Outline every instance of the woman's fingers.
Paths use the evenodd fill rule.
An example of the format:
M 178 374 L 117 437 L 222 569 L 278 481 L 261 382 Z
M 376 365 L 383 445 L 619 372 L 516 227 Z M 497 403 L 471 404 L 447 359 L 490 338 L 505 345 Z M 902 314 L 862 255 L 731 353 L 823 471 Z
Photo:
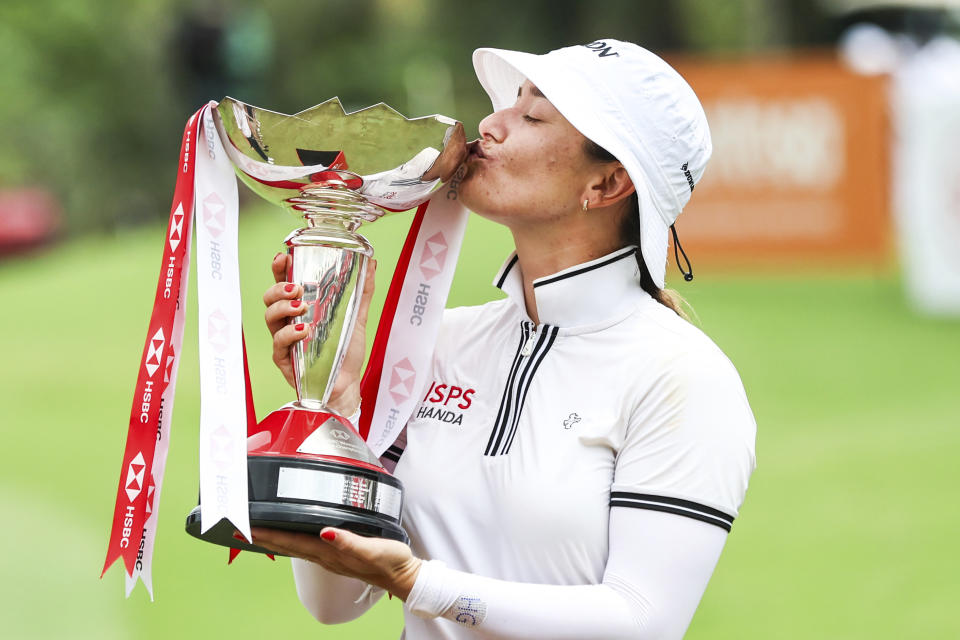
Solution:
M 268 550 L 294 557 L 301 558 L 320 565 L 329 570 L 338 573 L 344 573 L 345 568 L 338 559 L 341 555 L 340 551 L 315 535 L 274 529 L 256 527 L 251 529 L 253 543 Z
M 362 328 L 365 328 L 369 309 L 373 296 L 375 288 L 375 277 L 377 266 L 377 261 L 371 259 L 366 272 L 365 280 L 363 284 L 363 291 L 359 307 L 357 319 L 357 325 Z
M 254 544 L 273 551 L 305 559 L 318 564 L 333 572 L 360 579 L 385 589 L 405 600 L 415 581 L 421 562 L 412 555 L 409 546 L 397 541 L 380 538 L 361 536 L 346 530 L 329 527 L 323 529 L 319 536 L 257 527 L 251 530 Z
M 350 339 L 350 345 L 341 369 L 342 373 L 348 376 L 359 378 L 365 352 L 366 338 L 366 324 L 370 305 L 374 292 L 375 286 L 376 260 L 371 260 L 368 267 L 363 285 L 362 295 L 358 311 L 356 323 Z
M 286 326 L 290 319 L 302 315 L 306 310 L 306 306 L 299 298 L 302 288 L 292 283 L 278 283 L 270 288 L 264 295 L 264 301 L 267 305 L 264 316 L 268 330 L 272 334 Z
M 290 349 L 293 344 L 307 336 L 308 332 L 305 323 L 287 324 L 273 333 L 273 359 L 275 363 L 283 369 L 284 365 L 289 364 L 290 358 Z
M 361 404 L 360 391 L 360 383 L 366 343 L 366 322 L 371 300 L 373 296 L 375 283 L 376 261 L 371 260 L 368 266 L 365 279 L 357 318 L 345 357 L 328 402 L 329 406 L 345 415 L 352 415 Z
M 302 287 L 294 283 L 284 282 L 278 282 L 267 289 L 263 296 L 264 304 L 268 307 L 277 302 L 283 300 L 292 300 L 301 297 L 302 293 Z
M 280 251 L 274 258 L 271 265 L 272 272 L 276 282 L 281 283 L 287 280 L 287 274 L 292 258 L 289 254 Z

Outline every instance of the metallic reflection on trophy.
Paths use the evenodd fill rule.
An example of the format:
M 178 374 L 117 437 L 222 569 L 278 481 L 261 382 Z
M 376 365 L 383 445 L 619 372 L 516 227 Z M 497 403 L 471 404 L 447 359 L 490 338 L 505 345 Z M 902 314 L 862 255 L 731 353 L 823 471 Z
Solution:
M 275 113 L 225 97 L 214 112 L 217 132 L 241 180 L 261 197 L 301 214 L 307 226 L 292 232 L 285 241 L 293 262 L 287 280 L 302 285 L 306 313 L 296 320 L 307 325 L 308 336 L 295 345 L 292 356 L 299 400 L 269 414 L 248 441 L 248 464 L 251 525 L 318 533 L 325 526 L 343 527 L 359 533 L 407 541 L 400 523 L 403 487 L 382 466 L 347 419 L 326 406 L 354 330 L 367 264 L 374 250 L 357 230 L 362 223 L 375 221 L 389 210 L 404 211 L 421 203 L 457 170 L 467 153 L 462 124 L 442 116 L 407 119 L 383 103 L 346 115 L 337 97 L 293 116 Z M 187 517 L 187 531 L 197 537 L 232 548 L 265 551 L 232 537 L 233 528 L 225 520 L 200 534 L 200 505 Z

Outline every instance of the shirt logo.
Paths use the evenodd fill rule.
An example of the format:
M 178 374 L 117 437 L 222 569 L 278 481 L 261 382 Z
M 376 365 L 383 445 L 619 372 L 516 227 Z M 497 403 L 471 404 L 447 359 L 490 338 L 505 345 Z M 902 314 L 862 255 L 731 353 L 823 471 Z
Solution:
M 571 429 L 574 425 L 582 420 L 580 416 L 576 413 L 571 413 L 568 418 L 563 421 L 564 429 Z
M 433 381 L 418 409 L 416 415 L 417 419 L 428 419 L 450 424 L 458 425 L 462 424 L 464 414 L 472 405 L 475 389 Z

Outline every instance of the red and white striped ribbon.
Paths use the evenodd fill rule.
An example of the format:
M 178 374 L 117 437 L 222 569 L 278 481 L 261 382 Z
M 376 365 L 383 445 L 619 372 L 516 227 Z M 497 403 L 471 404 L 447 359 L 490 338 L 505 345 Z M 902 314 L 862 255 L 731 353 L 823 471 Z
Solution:
M 361 386 L 362 408 L 359 430 L 378 457 L 394 443 L 419 401 L 419 393 L 428 375 L 434 347 L 453 277 L 466 226 L 468 211 L 459 201 L 457 187 L 461 173 L 456 176 L 418 209 L 404 246 L 390 286 L 375 340 Z
M 189 266 L 192 222 L 194 206 L 194 170 L 203 107 L 188 120 L 181 145 L 175 191 L 165 239 L 159 278 L 136 383 L 114 512 L 111 534 L 102 575 L 118 558 L 122 558 L 128 579 L 128 596 L 137 575 L 143 580 L 152 598 L 151 565 L 160 495 L 168 450 L 175 387 L 182 344 Z
M 205 531 L 224 518 L 249 539 L 246 452 L 246 438 L 255 421 L 242 339 L 238 247 L 238 199 L 233 167 L 212 121 L 213 101 L 191 116 L 185 129 L 157 289 L 134 394 L 110 538 L 102 575 L 120 557 L 125 564 L 127 597 L 140 578 L 153 599 L 152 560 L 158 521 L 159 503 L 169 445 L 175 388 L 182 345 L 194 210 L 197 205 L 197 254 L 201 397 L 200 460 L 201 529 Z M 363 384 L 364 413 L 359 427 L 378 456 L 394 442 L 416 404 L 419 388 L 426 376 L 466 224 L 467 213 L 457 198 L 456 179 L 419 207 L 392 281 Z M 285 180 L 312 173 L 317 167 L 295 167 L 281 173 Z

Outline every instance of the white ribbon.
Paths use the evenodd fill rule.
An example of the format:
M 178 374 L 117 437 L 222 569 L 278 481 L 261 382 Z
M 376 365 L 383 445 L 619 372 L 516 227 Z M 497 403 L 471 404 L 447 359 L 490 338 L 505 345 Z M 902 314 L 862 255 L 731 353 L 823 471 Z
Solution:
M 212 117 L 216 103 L 211 103 L 203 114 L 202 139 L 198 140 L 196 149 L 195 210 L 197 239 L 199 346 L 201 397 L 199 466 L 200 474 L 201 532 L 205 532 L 224 518 L 250 540 L 248 504 L 246 443 L 247 426 L 241 333 L 241 312 L 238 257 L 238 198 L 236 181 L 231 163 L 223 148 Z
M 395 441 L 420 400 L 419 395 L 429 374 L 435 341 L 438 333 L 462 242 L 468 215 L 467 210 L 459 203 L 455 179 L 432 196 L 425 212 L 399 297 L 384 357 L 377 401 L 366 442 L 378 457 Z

